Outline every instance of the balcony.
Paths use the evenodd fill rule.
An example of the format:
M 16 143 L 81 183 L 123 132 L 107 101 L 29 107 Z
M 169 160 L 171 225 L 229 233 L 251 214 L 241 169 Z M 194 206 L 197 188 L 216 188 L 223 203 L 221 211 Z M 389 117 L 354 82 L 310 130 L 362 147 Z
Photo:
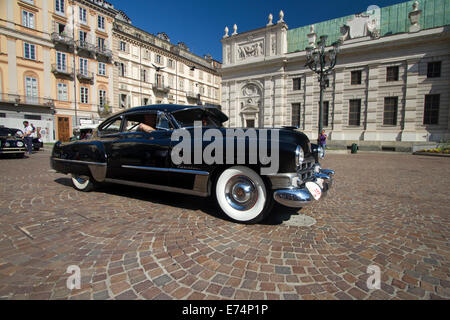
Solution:
M 76 43 L 77 50 L 78 54 L 86 54 L 89 56 L 93 56 L 96 52 L 96 47 L 92 44 L 87 41 L 79 40 Z
M 63 32 L 62 33 L 56 32 L 52 32 L 51 37 L 52 42 L 56 45 L 60 45 L 65 46 L 71 50 L 69 51 L 73 51 L 75 42 L 74 42 L 73 38 L 67 35 Z
M 78 69 L 77 72 L 77 77 L 80 82 L 88 82 L 92 84 L 93 84 L 94 80 L 94 72 L 90 72 L 84 69 Z
M 199 97 L 200 95 L 192 91 L 188 91 L 187 93 L 186 91 L 186 95 L 188 99 L 195 99 L 195 100 L 199 99 Z
M 112 59 L 112 50 L 108 49 L 105 47 L 96 47 L 97 57 L 98 58 L 103 58 L 108 60 Z
M 25 96 L 13 94 L 9 94 L 3 93 L 1 94 L 0 95 L 0 101 L 4 103 L 10 103 L 16 105 L 23 105 L 42 106 L 54 109 L 54 100 L 49 98 L 35 97 Z
M 112 114 L 112 107 L 110 105 L 106 104 L 102 105 L 98 105 L 97 109 L 100 117 L 106 117 Z
M 158 83 L 154 85 L 153 88 L 156 91 L 164 93 L 168 93 L 169 92 L 171 88 L 170 87 L 163 84 Z
M 69 78 L 73 78 L 73 69 L 64 65 L 58 64 L 52 64 L 52 73 L 56 76 L 66 77 Z

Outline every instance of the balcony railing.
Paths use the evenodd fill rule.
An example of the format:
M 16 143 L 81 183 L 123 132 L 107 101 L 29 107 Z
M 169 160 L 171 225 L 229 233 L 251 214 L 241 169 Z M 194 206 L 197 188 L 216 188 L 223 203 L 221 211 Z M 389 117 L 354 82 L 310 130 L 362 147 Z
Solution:
M 110 105 L 106 104 L 102 105 L 98 105 L 97 107 L 99 115 L 103 117 L 112 114 L 112 107 Z
M 53 32 L 51 35 L 51 37 L 52 41 L 56 44 L 61 44 L 66 45 L 72 48 L 73 49 L 75 43 L 72 37 L 69 36 L 64 33 Z
M 106 58 L 111 59 L 112 57 L 112 50 L 105 48 L 107 47 L 102 47 L 100 46 L 96 48 L 97 54 L 98 56 L 102 56 Z
M 78 69 L 77 72 L 77 77 L 79 80 L 80 81 L 93 82 L 94 78 L 94 72 L 90 72 L 84 69 Z
M 168 93 L 169 92 L 171 88 L 169 86 L 162 84 L 158 83 L 153 86 L 153 88 L 154 90 L 159 91 L 164 93 Z
M 193 99 L 197 99 L 199 98 L 199 94 L 196 93 L 192 91 L 187 91 L 186 94 L 187 98 Z
M 88 41 L 79 40 L 76 42 L 77 48 L 77 49 L 79 52 L 84 51 L 90 53 L 95 53 L 96 51 L 96 47 Z
M 54 108 L 54 100 L 49 98 L 48 98 L 25 96 L 14 94 L 1 93 L 0 96 L 0 101 L 4 103 L 18 104 L 22 104 L 38 106 L 43 106 L 47 107 Z
M 72 68 L 67 66 L 67 65 L 56 64 L 52 64 L 52 73 L 54 73 L 56 75 L 66 76 L 69 77 L 73 77 L 73 70 Z

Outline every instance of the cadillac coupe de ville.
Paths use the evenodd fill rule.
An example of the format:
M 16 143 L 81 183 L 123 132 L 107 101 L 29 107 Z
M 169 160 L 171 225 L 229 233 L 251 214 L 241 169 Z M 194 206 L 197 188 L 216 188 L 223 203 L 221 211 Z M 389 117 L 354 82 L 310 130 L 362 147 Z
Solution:
M 270 212 L 274 201 L 287 207 L 300 208 L 324 197 L 332 184 L 334 171 L 322 169 L 319 163 L 322 151 L 317 145 L 311 144 L 307 136 L 293 128 L 255 129 L 254 135 L 234 136 L 230 138 L 226 134 L 230 129 L 224 128 L 222 124 L 228 120 L 227 116 L 216 107 L 169 105 L 153 105 L 130 109 L 114 115 L 103 122 L 89 139 L 67 143 L 56 143 L 51 154 L 51 167 L 58 172 L 71 175 L 74 188 L 86 192 L 105 182 L 188 194 L 204 197 L 213 196 L 221 210 L 232 220 L 243 223 L 256 223 L 264 219 Z M 267 142 L 268 154 L 275 151 L 271 139 L 277 137 L 279 161 L 277 172 L 262 175 L 263 169 L 270 166 L 265 159 L 254 161 L 255 139 Z M 223 151 L 213 151 L 213 155 L 223 161 L 211 162 L 201 158 L 202 151 L 206 151 L 213 139 L 197 138 L 198 129 L 202 134 L 211 129 L 216 133 L 223 133 L 223 140 L 216 137 L 214 141 L 224 146 Z M 181 143 L 193 146 L 180 152 L 179 156 L 189 160 L 181 163 L 174 161 L 173 153 Z M 173 140 L 173 132 L 182 133 L 183 139 Z M 263 137 L 263 131 L 277 132 Z M 195 125 L 199 120 L 202 125 L 199 130 Z M 243 150 L 246 155 L 239 160 Z M 185 142 L 186 137 L 192 137 Z

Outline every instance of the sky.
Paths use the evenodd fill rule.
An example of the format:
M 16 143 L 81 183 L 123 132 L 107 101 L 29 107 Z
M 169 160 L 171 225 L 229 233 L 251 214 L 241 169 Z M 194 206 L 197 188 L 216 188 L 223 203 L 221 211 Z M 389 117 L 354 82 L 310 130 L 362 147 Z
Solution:
M 131 19 L 133 25 L 153 34 L 164 32 L 168 35 L 172 43 L 185 42 L 192 52 L 198 55 L 211 54 L 214 59 L 222 62 L 222 46 L 220 41 L 224 34 L 225 25 L 230 29 L 229 35 L 233 32 L 233 25 L 236 24 L 238 28 L 238 33 L 248 31 L 265 26 L 268 21 L 268 16 L 271 12 L 274 17 L 273 22 L 278 21 L 280 9 L 284 11 L 284 20 L 290 29 L 366 11 L 370 5 L 376 5 L 382 7 L 404 2 L 400 0 L 337 0 L 306 1 L 278 0 L 268 1 L 246 0 L 228 0 L 224 1 L 212 0 L 168 0 L 164 1 L 140 0 L 108 0 L 117 9 L 123 10 Z

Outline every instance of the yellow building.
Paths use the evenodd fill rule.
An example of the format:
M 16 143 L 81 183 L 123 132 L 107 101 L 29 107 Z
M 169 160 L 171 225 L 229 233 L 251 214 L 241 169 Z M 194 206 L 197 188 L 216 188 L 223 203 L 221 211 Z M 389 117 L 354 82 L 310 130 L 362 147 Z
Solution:
M 45 143 L 57 140 L 66 141 L 70 138 L 74 127 L 86 122 L 95 122 L 113 111 L 109 106 L 113 102 L 112 41 L 112 30 L 114 19 L 118 12 L 108 2 L 100 0 L 1 0 L 0 5 L 0 125 L 11 127 L 21 127 L 24 120 L 28 120 L 40 129 Z

